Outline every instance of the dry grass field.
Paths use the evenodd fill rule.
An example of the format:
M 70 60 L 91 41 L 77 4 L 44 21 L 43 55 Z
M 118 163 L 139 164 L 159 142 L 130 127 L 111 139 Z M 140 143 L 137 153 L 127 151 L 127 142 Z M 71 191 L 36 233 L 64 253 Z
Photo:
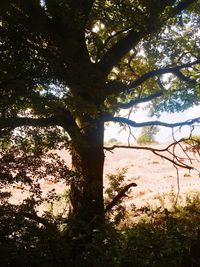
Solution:
M 148 203 L 159 205 L 161 198 L 167 206 L 171 197 L 175 199 L 178 192 L 179 192 L 179 202 L 181 202 L 187 194 L 189 194 L 200 191 L 200 179 L 199 172 L 196 170 L 200 169 L 200 163 L 191 152 L 189 155 L 196 169 L 189 171 L 187 169 L 179 168 L 178 169 L 173 166 L 173 163 L 155 155 L 151 151 L 117 148 L 111 152 L 105 151 L 105 170 L 104 189 L 107 185 L 106 175 L 112 173 L 116 173 L 123 168 L 127 168 L 125 183 L 135 182 L 138 186 L 131 189 L 131 198 L 127 199 L 127 204 L 133 204 L 140 207 Z M 56 192 L 60 194 L 66 189 L 63 183 L 59 183 L 53 184 L 44 180 L 41 184 L 42 190 L 44 195 L 53 188 L 55 188 Z M 19 203 L 23 199 L 29 195 L 28 191 L 21 192 L 20 188 L 15 188 L 11 190 L 13 195 L 10 200 L 13 203 Z M 182 159 L 183 163 L 189 163 L 186 156 L 182 151 L 180 147 L 175 151 Z M 59 153 L 67 162 L 70 167 L 70 155 L 64 151 Z M 151 146 L 158 149 L 168 146 L 166 144 L 160 145 L 156 144 Z
M 105 173 L 115 172 L 117 168 L 127 167 L 127 175 L 126 180 L 129 182 L 136 181 L 137 187 L 132 188 L 132 197 L 129 201 L 133 204 L 139 207 L 144 205 L 148 202 L 157 205 L 161 198 L 168 204 L 170 198 L 174 197 L 176 200 L 176 196 L 179 192 L 179 202 L 185 195 L 200 191 L 200 178 L 198 168 L 200 171 L 200 163 L 197 156 L 190 153 L 188 155 L 191 159 L 193 164 L 194 170 L 189 170 L 182 168 L 176 168 L 173 163 L 155 155 L 151 151 L 126 149 L 116 149 L 113 154 L 106 152 Z M 180 147 L 177 147 L 175 152 L 181 157 L 183 162 L 190 164 L 190 163 Z M 167 144 L 163 145 L 153 145 L 151 146 L 157 149 L 161 149 L 167 146 Z M 162 154 L 167 156 L 167 153 Z

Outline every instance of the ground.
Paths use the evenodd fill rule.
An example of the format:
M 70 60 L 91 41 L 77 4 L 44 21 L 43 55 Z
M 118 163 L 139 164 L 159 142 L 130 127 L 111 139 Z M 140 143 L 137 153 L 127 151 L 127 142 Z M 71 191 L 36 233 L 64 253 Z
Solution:
M 126 180 L 129 182 L 135 181 L 138 185 L 132 189 L 132 198 L 130 202 L 138 207 L 145 205 L 145 203 L 149 202 L 156 205 L 159 201 L 161 195 L 164 197 L 167 205 L 170 196 L 175 198 L 180 189 L 179 197 L 179 202 L 185 194 L 200 191 L 200 179 L 198 169 L 200 169 L 200 164 L 193 154 L 189 154 L 194 164 L 195 170 L 188 171 L 187 169 L 179 168 L 177 177 L 177 170 L 172 163 L 155 155 L 150 151 L 126 149 L 116 149 L 113 154 L 106 152 L 105 174 L 115 172 L 117 168 L 127 167 L 128 168 Z M 176 152 L 177 153 L 185 158 L 184 162 L 187 163 L 186 156 L 181 151 L 179 146 Z M 151 147 L 160 148 L 166 147 L 169 144 L 157 145 L 151 145 Z
M 179 168 L 177 173 L 177 168 L 170 162 L 155 155 L 151 151 L 126 149 L 115 149 L 112 153 L 108 151 L 105 152 L 105 165 L 104 172 L 105 170 L 104 189 L 107 185 L 106 175 L 110 173 L 114 173 L 123 168 L 127 168 L 126 181 L 127 183 L 134 182 L 138 185 L 131 190 L 131 198 L 127 199 L 127 204 L 130 205 L 132 204 L 140 207 L 150 202 L 153 205 L 159 205 L 161 197 L 163 199 L 166 205 L 168 205 L 170 200 L 175 201 L 178 191 L 179 195 L 178 201 L 181 202 L 188 193 L 200 192 L 200 178 L 198 168 L 200 171 L 200 161 L 198 161 L 192 153 L 188 153 L 196 169 L 189 171 L 187 169 Z M 55 188 L 56 192 L 60 194 L 64 191 L 65 187 L 62 183 L 57 183 L 55 184 L 49 181 L 44 181 L 41 183 L 44 196 L 50 189 Z M 27 190 L 22 194 L 20 188 L 15 187 L 12 191 L 13 197 L 9 200 L 13 203 L 17 203 L 30 194 Z M 182 161 L 191 164 L 187 160 L 187 155 L 183 153 L 181 147 L 177 147 L 176 152 L 182 157 Z M 70 156 L 63 150 L 60 154 L 67 162 L 69 166 L 71 165 Z M 150 147 L 159 148 L 167 147 L 167 144 L 155 144 Z

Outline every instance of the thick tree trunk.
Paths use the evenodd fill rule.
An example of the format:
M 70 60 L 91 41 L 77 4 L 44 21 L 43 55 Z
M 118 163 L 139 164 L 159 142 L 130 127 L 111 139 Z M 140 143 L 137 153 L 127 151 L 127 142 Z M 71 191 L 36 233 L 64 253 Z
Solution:
M 80 131 L 80 135 L 73 140 L 72 159 L 73 170 L 76 172 L 76 176 L 71 183 L 70 199 L 71 203 L 70 214 L 75 217 L 81 220 L 89 226 L 94 227 L 99 224 L 103 222 L 105 217 L 104 214 L 103 187 L 103 177 L 104 155 L 103 147 L 104 129 L 104 122 L 100 120 L 94 124 L 93 122 L 89 123 Z

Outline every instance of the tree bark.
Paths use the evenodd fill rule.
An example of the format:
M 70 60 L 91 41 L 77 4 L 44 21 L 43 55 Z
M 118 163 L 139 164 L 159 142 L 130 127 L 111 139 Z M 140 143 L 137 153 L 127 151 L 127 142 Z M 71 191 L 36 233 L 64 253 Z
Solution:
M 89 226 L 94 227 L 103 222 L 105 218 L 104 206 L 103 193 L 103 177 L 104 155 L 103 145 L 104 133 L 104 122 L 99 119 L 96 123 L 90 122 L 82 127 L 78 136 L 74 137 L 73 143 L 72 154 L 72 163 L 73 169 L 76 174 L 71 183 L 70 196 L 70 215 L 81 220 Z

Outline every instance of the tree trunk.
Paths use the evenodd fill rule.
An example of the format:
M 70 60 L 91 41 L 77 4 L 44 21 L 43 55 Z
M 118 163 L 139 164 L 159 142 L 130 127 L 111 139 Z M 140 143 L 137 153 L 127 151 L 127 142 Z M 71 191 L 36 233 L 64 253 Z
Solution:
M 87 123 L 87 125 L 83 124 L 80 131 L 80 135 L 76 136 L 73 141 L 72 156 L 72 163 L 76 176 L 71 183 L 70 198 L 71 205 L 70 210 L 70 215 L 81 220 L 89 226 L 94 227 L 103 222 L 105 218 L 104 213 L 103 186 L 103 177 L 104 155 L 103 147 L 104 131 L 104 125 L 103 121 L 99 120 L 98 122 Z

